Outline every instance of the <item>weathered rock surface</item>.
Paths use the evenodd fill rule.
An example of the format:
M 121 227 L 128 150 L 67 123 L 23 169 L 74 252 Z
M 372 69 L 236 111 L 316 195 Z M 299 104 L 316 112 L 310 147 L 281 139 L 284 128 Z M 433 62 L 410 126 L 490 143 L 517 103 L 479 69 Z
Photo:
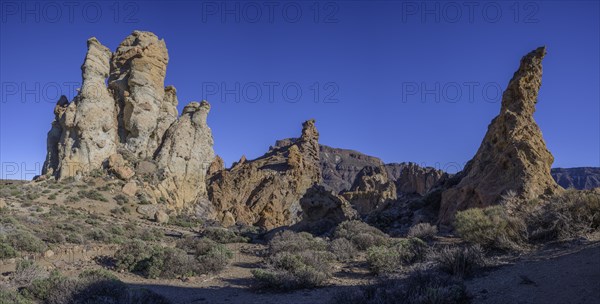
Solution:
M 349 201 L 353 208 L 357 210 L 360 216 L 365 217 L 375 211 L 382 210 L 389 203 L 397 199 L 397 194 L 395 184 L 388 177 L 387 171 L 383 165 L 378 167 L 364 167 L 359 173 L 349 191 L 340 193 L 344 198 Z
M 545 47 L 541 47 L 523 57 L 517 70 L 510 81 L 503 95 L 500 113 L 491 123 L 479 149 L 474 157 L 454 179 L 457 183 L 442 193 L 439 220 L 440 224 L 451 224 L 457 211 L 477 207 L 484 207 L 498 203 L 502 195 L 511 190 L 516 192 L 521 198 L 530 199 L 543 195 L 552 195 L 561 189 L 552 178 L 550 173 L 553 157 L 546 147 L 541 131 L 533 118 L 542 76 L 542 60 L 546 53 Z
M 596 167 L 580 167 L 578 168 L 553 168 L 551 171 L 552 176 L 558 184 L 564 188 L 574 188 L 580 190 L 588 189 L 592 189 L 600 187 L 600 168 Z
M 302 209 L 302 220 L 292 228 L 295 230 L 302 231 L 308 231 L 317 234 L 325 233 L 334 228 L 341 222 L 358 218 L 358 214 L 346 200 L 341 196 L 333 193 L 322 186 L 318 185 L 314 185 L 313 187 L 309 188 L 300 200 L 300 205 Z
M 420 195 L 424 195 L 428 192 L 438 183 L 448 178 L 448 174 L 440 170 L 430 167 L 422 167 L 414 163 L 409 162 L 407 163 L 393 163 L 385 165 L 389 178 L 395 181 L 398 194 L 411 194 L 415 193 Z
M 122 180 L 137 179 L 143 187 L 135 190 L 140 191 L 153 202 L 167 201 L 170 209 L 182 209 L 206 196 L 205 180 L 207 168 L 214 158 L 213 141 L 210 128 L 205 124 L 210 106 L 205 102 L 193 102 L 185 107 L 182 116 L 178 118 L 176 89 L 171 86 L 165 88 L 164 81 L 169 58 L 165 42 L 150 32 L 135 31 L 120 44 L 115 53 L 100 44 L 96 38 L 88 39 L 88 50 L 82 69 L 83 84 L 80 92 L 70 104 L 63 95 L 54 109 L 55 118 L 47 140 L 47 154 L 42 173 L 46 176 L 53 176 L 59 179 L 71 176 L 79 177 L 96 170 L 104 170 Z M 127 190 L 129 195 L 135 194 L 131 186 Z
M 273 148 L 267 153 L 256 160 L 248 160 L 244 157 L 229 169 L 223 169 L 214 173 L 208 180 L 208 196 L 215 210 L 215 219 L 222 223 L 230 222 L 233 217 L 236 223 L 271 228 L 294 224 L 300 220 L 301 210 L 299 201 L 309 187 L 320 182 L 320 176 L 318 134 L 314 120 L 303 122 L 302 137 L 286 145 Z M 210 166 L 212 171 L 223 164 L 217 161 Z
M 166 190 L 162 196 L 170 197 L 181 207 L 185 204 L 194 202 L 198 196 L 206 196 L 206 172 L 214 158 L 213 141 L 211 131 L 206 122 L 210 107 L 207 102 L 192 102 L 184 108 L 182 115 L 167 131 L 164 140 L 156 158 L 158 167 L 163 169 L 160 188 Z

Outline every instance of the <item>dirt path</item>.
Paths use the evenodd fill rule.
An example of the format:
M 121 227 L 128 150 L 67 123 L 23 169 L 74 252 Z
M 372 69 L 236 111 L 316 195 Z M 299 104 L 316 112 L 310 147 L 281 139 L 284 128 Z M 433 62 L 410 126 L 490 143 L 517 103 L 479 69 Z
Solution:
M 600 243 L 594 243 L 574 250 L 562 250 L 542 251 L 531 257 L 519 261 L 512 265 L 489 271 L 481 277 L 475 278 L 466 282 L 469 292 L 474 296 L 473 303 L 495 304 L 500 303 L 538 304 L 600 303 Z

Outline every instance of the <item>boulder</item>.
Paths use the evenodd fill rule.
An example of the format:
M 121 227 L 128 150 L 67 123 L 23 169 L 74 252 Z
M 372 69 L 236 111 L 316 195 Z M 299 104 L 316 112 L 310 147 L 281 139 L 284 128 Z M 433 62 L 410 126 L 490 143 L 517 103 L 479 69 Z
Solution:
M 308 231 L 315 234 L 322 234 L 327 232 L 334 228 L 341 222 L 358 218 L 358 214 L 344 197 L 335 194 L 328 190 L 324 186 L 314 185 L 308 189 L 304 195 L 300 200 L 300 205 L 302 209 L 302 220 L 294 226 L 294 230 L 303 231 Z
M 167 213 L 161 210 L 157 210 L 157 212 L 155 212 L 154 217 L 155 222 L 160 223 L 168 223 L 169 219 L 169 217 Z
M 124 185 L 122 189 L 122 192 L 126 195 L 132 197 L 134 197 L 136 194 L 138 190 L 138 187 L 135 181 L 130 181 Z

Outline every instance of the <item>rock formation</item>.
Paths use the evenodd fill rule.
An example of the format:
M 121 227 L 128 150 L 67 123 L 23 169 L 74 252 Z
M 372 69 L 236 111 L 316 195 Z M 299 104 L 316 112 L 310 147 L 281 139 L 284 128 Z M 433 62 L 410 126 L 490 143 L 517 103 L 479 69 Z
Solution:
M 341 194 L 358 212 L 363 218 L 375 211 L 382 210 L 389 203 L 397 199 L 397 194 L 394 182 L 389 179 L 385 167 L 381 166 L 377 167 L 366 167 L 361 170 L 350 190 Z
M 440 224 L 451 224 L 457 211 L 475 207 L 483 207 L 498 203 L 502 195 L 511 190 L 516 192 L 521 198 L 530 199 L 543 195 L 552 195 L 560 190 L 550 174 L 553 157 L 546 147 L 542 134 L 533 117 L 542 75 L 542 60 L 546 53 L 545 47 L 541 47 L 524 56 L 521 60 L 519 68 L 514 74 L 503 94 L 500 114 L 491 123 L 479 149 L 474 157 L 454 179 L 457 183 L 442 193 L 439 220 Z
M 342 196 L 335 194 L 319 185 L 315 185 L 309 188 L 300 200 L 300 205 L 302 209 L 302 220 L 292 228 L 299 231 L 308 231 L 315 234 L 320 234 L 325 233 L 336 227 L 340 223 L 347 220 L 358 219 L 358 214 L 352 207 L 349 202 L 345 200 Z
M 592 189 L 600 187 L 600 168 L 594 167 L 580 167 L 578 168 L 555 168 L 551 170 L 551 173 L 556 182 L 565 189 L 570 188 L 581 190 L 588 189 Z
M 360 153 L 356 151 L 329 147 L 330 146 L 320 145 L 321 166 L 323 181 L 323 186 L 337 193 L 344 191 L 350 190 L 359 172 L 366 167 L 377 167 L 383 165 L 383 162 L 378 158 Z
M 414 163 L 409 162 L 407 163 L 393 163 L 385 165 L 389 178 L 395 181 L 398 194 L 411 194 L 415 193 L 420 195 L 424 195 L 428 192 L 438 183 L 448 178 L 448 174 L 440 170 L 430 167 L 422 167 Z
M 208 181 L 208 197 L 216 213 L 215 218 L 223 224 L 234 224 L 257 225 L 268 229 L 286 225 L 292 225 L 300 220 L 301 210 L 299 200 L 312 185 L 320 182 L 321 176 L 319 161 L 319 153 L 318 134 L 314 120 L 304 122 L 301 137 L 297 139 L 272 148 L 268 153 L 255 160 L 248 160 L 244 157 L 229 169 L 217 169 L 222 166 L 222 161 L 218 159 L 210 165 L 210 173 L 214 172 Z
M 205 121 L 210 107 L 206 102 L 193 102 L 185 107 L 182 116 L 178 118 L 176 89 L 171 86 L 165 88 L 164 81 L 169 58 L 165 42 L 152 33 L 135 31 L 122 42 L 114 54 L 95 38 L 88 39 L 88 50 L 82 69 L 83 87 L 71 103 L 63 95 L 54 109 L 55 118 L 47 140 L 47 153 L 42 174 L 60 179 L 73 176 L 82 176 L 96 170 L 104 170 L 120 179 L 129 180 L 138 174 L 149 180 L 139 181 L 140 188 L 152 201 L 165 200 L 170 203 L 169 207 L 179 209 L 206 195 L 205 181 L 206 171 L 214 156 L 212 134 Z

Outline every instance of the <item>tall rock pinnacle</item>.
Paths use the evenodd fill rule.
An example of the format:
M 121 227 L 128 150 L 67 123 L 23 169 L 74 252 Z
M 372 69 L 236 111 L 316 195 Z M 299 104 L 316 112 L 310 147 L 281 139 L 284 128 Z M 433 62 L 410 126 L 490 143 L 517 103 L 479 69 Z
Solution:
M 518 69 L 514 74 L 503 94 L 500 114 L 491 123 L 479 149 L 473 159 L 468 162 L 463 171 L 457 174 L 458 183 L 443 192 L 439 216 L 440 224 L 451 224 L 457 211 L 477 207 L 483 207 L 499 203 L 502 195 L 514 190 L 523 199 L 530 199 L 543 195 L 550 195 L 561 190 L 552 178 L 550 171 L 554 158 L 547 148 L 540 130 L 533 117 L 542 78 L 542 60 L 546 53 L 545 47 L 540 47 L 522 58 Z
M 95 170 L 106 170 L 119 178 L 129 180 L 139 173 L 155 182 L 143 186 L 142 192 L 155 201 L 168 201 L 171 207 L 180 209 L 206 195 L 205 180 L 206 172 L 214 157 L 212 134 L 206 120 L 210 107 L 207 102 L 193 102 L 185 107 L 182 116 L 178 118 L 176 89 L 171 86 L 165 88 L 164 81 L 169 58 L 165 42 L 150 32 L 135 31 L 118 46 L 117 52 L 113 53 L 95 38 L 88 39 L 88 50 L 82 69 L 83 87 L 71 103 L 63 95 L 54 109 L 55 119 L 48 134 L 46 160 L 41 174 L 51 175 L 59 179 L 71 176 L 83 176 Z

